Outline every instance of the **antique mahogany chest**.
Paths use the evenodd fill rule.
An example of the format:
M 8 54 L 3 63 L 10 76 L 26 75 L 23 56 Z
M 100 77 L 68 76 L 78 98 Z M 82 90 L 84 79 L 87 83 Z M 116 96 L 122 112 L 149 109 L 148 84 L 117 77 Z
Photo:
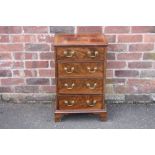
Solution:
M 61 121 L 62 116 L 66 114 L 77 113 L 89 113 L 98 114 L 101 120 L 106 120 L 107 116 L 106 107 L 104 100 L 105 96 L 104 89 L 105 84 L 106 66 L 106 62 L 107 42 L 104 36 L 99 34 L 77 34 L 73 35 L 69 34 L 60 34 L 55 36 L 54 42 L 55 58 L 55 64 L 56 86 L 56 99 L 55 120 L 56 122 Z

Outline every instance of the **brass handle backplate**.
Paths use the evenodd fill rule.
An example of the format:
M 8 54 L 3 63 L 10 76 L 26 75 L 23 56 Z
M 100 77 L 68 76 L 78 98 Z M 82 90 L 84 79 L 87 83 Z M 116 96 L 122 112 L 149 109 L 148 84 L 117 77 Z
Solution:
M 72 106 L 76 103 L 75 102 L 74 100 L 71 101 L 65 100 L 64 103 L 66 106 Z
M 73 56 L 75 53 L 75 51 L 64 51 L 64 56 L 70 58 L 68 57 L 73 57 Z
M 95 52 L 91 51 L 87 51 L 89 52 L 87 53 L 90 58 L 94 58 L 100 53 L 97 51 L 93 51 Z
M 92 84 L 88 83 L 85 85 L 90 89 L 95 89 L 97 85 L 97 83 Z
M 91 73 L 95 73 L 97 69 L 97 67 L 92 68 L 88 67 L 87 66 L 87 70 Z
M 86 104 L 91 107 L 92 107 L 96 105 L 97 101 L 95 100 L 92 101 L 88 100 L 87 99 Z
M 66 67 L 64 67 L 64 71 L 65 69 L 66 73 L 69 73 L 67 74 L 73 73 L 74 69 L 74 67 L 71 67 L 70 69 Z
M 76 83 L 73 83 L 70 85 L 66 83 L 63 85 L 68 89 L 70 90 L 74 88 L 75 84 Z

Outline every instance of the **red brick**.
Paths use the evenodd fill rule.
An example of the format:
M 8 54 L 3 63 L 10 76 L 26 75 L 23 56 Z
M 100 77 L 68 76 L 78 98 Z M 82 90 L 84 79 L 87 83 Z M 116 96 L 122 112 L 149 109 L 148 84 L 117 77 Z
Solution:
M 131 93 L 129 94 L 136 93 L 133 91 L 133 87 L 129 87 L 125 85 L 116 85 L 114 88 L 114 92 L 117 94 L 122 94 Z
M 112 85 L 106 85 L 105 92 L 107 94 L 113 94 L 114 92 L 114 86 Z
M 13 72 L 13 77 L 24 77 L 23 71 L 19 70 L 15 70 L 11 71 Z
M 129 46 L 129 51 L 152 51 L 154 49 L 154 45 L 152 44 L 132 44 L 130 45 Z
M 155 26 L 133 26 L 131 30 L 133 33 L 155 33 Z
M 148 93 L 151 91 L 146 88 L 144 87 L 146 86 L 134 85 L 118 85 L 114 87 L 116 88 L 114 89 L 115 93 L 120 94 L 135 94 Z M 135 99 L 131 100 L 134 101 L 135 101 Z
M 106 77 L 113 77 L 114 75 L 113 74 L 113 70 L 106 70 Z
M 110 69 L 119 69 L 127 67 L 126 66 L 126 62 L 120 61 L 108 61 L 107 64 L 107 68 Z
M 20 62 L 13 62 L 12 68 L 14 69 L 19 68 L 24 68 L 24 62 L 18 61 Z
M 153 69 L 155 69 L 155 62 L 152 62 L 153 66 Z
M 33 60 L 38 58 L 38 54 L 36 53 L 25 53 L 25 59 L 28 59 Z
M 54 85 L 55 87 L 56 83 L 56 79 L 55 78 L 51 78 L 51 82 L 53 86 Z
M 9 70 L 0 70 L 0 77 L 11 77 L 12 75 L 11 71 Z
M 68 34 L 74 34 L 75 26 L 50 26 L 50 33 L 55 34 L 61 34 L 59 33 Z
M 0 60 L 11 60 L 12 58 L 10 53 L 0 53 Z
M 53 43 L 54 39 L 54 37 L 49 35 L 47 35 L 41 34 L 43 35 L 38 35 L 37 37 L 39 42 L 42 42 Z
M 30 79 L 26 79 L 27 86 L 28 85 L 49 85 L 49 79 L 45 78 L 28 78 Z
M 9 36 L 7 35 L 0 35 L 0 43 L 10 42 L 9 41 Z
M 105 36 L 108 41 L 108 43 L 115 43 L 116 41 L 116 35 L 105 35 Z
M 22 78 L 27 77 L 37 77 L 37 71 L 35 70 L 13 70 L 13 76 L 16 77 L 24 77 Z
M 151 68 L 152 66 L 152 62 L 146 62 L 142 61 L 144 62 L 129 62 L 128 65 L 129 68 Z
M 1 44 L 0 47 L 0 51 L 6 51 L 4 52 L 11 51 L 23 51 L 23 49 L 24 49 L 22 44 Z
M 78 26 L 77 29 L 77 33 L 102 33 L 102 26 Z
M 48 27 L 46 26 L 24 26 L 23 29 L 24 29 L 24 33 L 48 33 Z
M 127 84 L 130 85 L 134 86 L 135 85 L 150 85 L 150 80 L 146 79 L 128 79 Z
M 15 93 L 39 93 L 39 87 L 37 86 L 16 86 L 15 89 Z
M 14 53 L 14 59 L 19 60 L 24 60 L 25 58 L 25 54 L 22 52 L 18 52 Z
M 142 42 L 142 35 L 118 35 L 118 42 L 124 43 L 122 42 L 127 43 L 130 42 L 128 43 L 133 42 Z
M 23 32 L 22 31 L 22 27 L 20 26 L 0 26 L 0 33 L 3 34 L 15 34 Z
M 145 79 L 129 79 L 127 82 L 128 88 L 129 86 L 132 87 L 134 92 L 136 91 L 136 93 L 153 93 L 155 90 L 155 80 Z
M 117 55 L 117 59 L 120 60 L 137 60 L 141 59 L 142 55 L 142 53 L 118 53 Z
M 14 35 L 10 36 L 12 42 L 32 42 L 30 43 L 36 42 L 36 38 L 35 35 Z
M 54 47 L 51 43 L 51 51 L 54 51 Z
M 55 74 L 54 70 L 48 69 L 50 70 L 39 70 L 39 76 L 44 77 L 54 77 L 55 75 Z
M 25 45 L 25 50 L 28 51 L 50 51 L 50 46 L 47 44 L 33 44 L 29 43 Z
M 155 40 L 155 35 L 144 35 L 144 42 L 153 42 L 154 44 Z
M 155 60 L 155 53 L 144 53 L 143 58 L 145 60 Z
M 127 51 L 127 45 L 125 44 L 109 44 L 108 49 L 108 51 L 123 52 Z
M 24 84 L 24 80 L 20 78 L 8 78 L 6 79 L 1 79 L 1 85 L 20 85 Z
M 107 55 L 107 60 L 115 60 L 115 53 L 112 53 L 108 52 Z
M 108 33 L 128 33 L 130 31 L 130 27 L 128 26 L 106 26 L 105 29 L 105 31 L 103 32 Z
M 109 79 L 106 79 L 106 84 L 125 84 L 125 81 L 127 80 L 123 79 L 111 78 L 107 78 Z
M 55 67 L 55 65 L 54 61 L 50 61 L 50 67 L 53 68 Z
M 33 60 L 38 58 L 38 54 L 36 53 L 30 53 L 16 52 L 18 53 L 14 53 L 14 58 L 17 60 L 25 60 L 23 59 L 27 60 L 28 59 Z
M 49 64 L 48 66 L 48 61 L 27 61 L 26 63 L 25 61 L 26 68 L 48 68 Z
M 0 86 L 0 93 L 11 93 L 12 91 L 11 87 L 8 87 Z
M 12 62 L 10 61 L 1 61 L 0 63 L 0 67 L 5 68 L 11 68 L 12 66 Z
M 40 59 L 45 60 L 49 60 L 54 59 L 54 53 L 52 52 L 44 52 L 40 53 Z
M 54 86 L 40 86 L 40 92 L 45 93 L 55 93 L 56 91 L 56 87 Z
M 37 71 L 35 70 L 24 70 L 25 76 L 28 77 L 36 77 L 37 75 Z
M 139 72 L 136 70 L 116 70 L 115 72 L 115 76 L 118 77 L 138 77 L 139 76 Z
M 142 70 L 140 76 L 140 77 L 145 78 L 143 77 L 148 78 L 154 78 L 155 76 L 155 70 Z

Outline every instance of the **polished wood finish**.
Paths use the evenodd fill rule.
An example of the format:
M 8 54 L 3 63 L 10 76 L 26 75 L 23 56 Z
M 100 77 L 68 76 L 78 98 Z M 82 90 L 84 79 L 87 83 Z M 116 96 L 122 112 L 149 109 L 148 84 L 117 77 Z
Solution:
M 76 79 L 70 78 L 68 81 L 68 78 L 61 78 L 63 79 L 59 79 L 58 84 L 58 93 L 61 94 L 102 94 L 103 90 L 103 79 Z
M 62 62 L 58 63 L 58 77 L 77 77 L 79 78 L 84 76 L 88 78 L 93 77 L 91 78 L 96 77 L 98 77 L 103 78 L 104 66 L 103 62 L 87 62 L 89 63 L 85 62 L 80 62 L 76 63 L 72 62 L 69 62 L 65 63 Z
M 70 95 L 68 96 L 64 95 L 60 95 L 62 96 L 58 96 L 58 105 L 60 110 L 75 110 L 80 109 L 78 110 L 87 109 L 87 110 L 98 109 L 105 108 L 103 104 L 103 96 L 101 95 Z
M 56 61 L 55 65 L 56 85 L 56 89 L 57 93 L 56 98 L 55 122 L 59 122 L 64 115 L 74 113 L 90 113 L 99 115 L 99 118 L 103 121 L 107 120 L 107 116 L 106 107 L 104 102 L 105 92 L 105 75 L 106 61 L 107 41 L 103 35 L 95 34 L 84 34 L 72 35 L 63 34 L 59 35 L 56 35 L 54 41 L 55 57 Z
M 76 60 L 75 61 L 81 60 L 83 61 L 87 60 L 94 61 L 92 60 L 96 60 L 100 61 L 98 60 L 104 61 L 105 57 L 104 51 L 105 53 L 106 49 L 105 47 L 92 46 L 86 47 L 88 46 L 79 47 L 75 47 L 71 46 L 73 47 L 57 47 L 57 60 L 61 60 L 65 61 L 64 60 L 72 61 Z M 97 52 L 96 54 L 94 53 Z
M 80 46 L 85 45 L 90 46 L 94 45 L 101 46 L 107 46 L 108 44 L 107 40 L 106 39 L 103 35 L 99 34 L 62 34 L 64 35 L 60 34 L 60 35 L 58 34 L 54 39 L 54 45 L 57 46 Z

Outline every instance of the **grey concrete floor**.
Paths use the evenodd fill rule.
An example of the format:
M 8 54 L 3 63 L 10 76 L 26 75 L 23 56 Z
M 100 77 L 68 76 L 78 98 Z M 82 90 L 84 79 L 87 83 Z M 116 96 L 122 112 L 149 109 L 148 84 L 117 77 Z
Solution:
M 81 115 L 77 114 L 65 116 L 60 123 L 55 123 L 53 118 L 54 116 L 54 109 L 52 105 L 50 104 L 0 104 L 0 128 L 3 129 L 39 129 L 37 128 L 46 129 L 50 128 L 63 129 L 117 129 L 144 129 L 149 129 L 155 128 L 155 104 L 108 104 L 107 108 L 108 110 L 108 120 L 105 122 L 101 122 L 97 116 L 89 114 L 83 114 Z

